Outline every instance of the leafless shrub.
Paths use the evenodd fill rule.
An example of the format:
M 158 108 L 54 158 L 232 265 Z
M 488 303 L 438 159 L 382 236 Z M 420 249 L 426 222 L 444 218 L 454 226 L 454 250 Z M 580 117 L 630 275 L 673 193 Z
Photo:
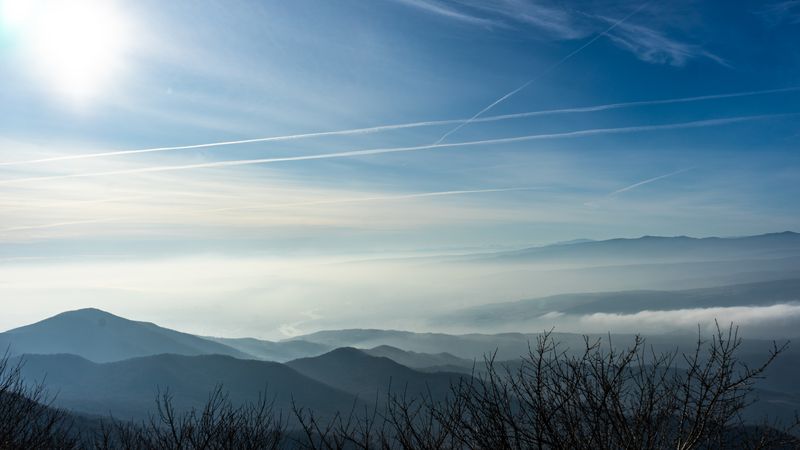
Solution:
M 12 362 L 7 350 L 0 358 L 0 449 L 74 449 L 79 447 L 80 439 L 77 431 L 73 430 L 73 423 L 68 414 L 62 410 L 50 406 L 51 399 L 47 394 L 42 384 L 30 384 L 25 382 L 20 374 L 25 361 Z
M 754 385 L 766 368 L 787 346 L 774 344 L 761 365 L 749 367 L 736 357 L 742 341 L 734 327 L 718 328 L 708 341 L 700 338 L 692 352 L 657 354 L 638 336 L 628 348 L 620 350 L 607 342 L 585 338 L 584 348 L 577 352 L 561 348 L 550 333 L 541 334 L 519 367 L 513 370 L 502 366 L 489 357 L 483 374 L 463 378 L 452 387 L 450 396 L 443 400 L 424 395 L 416 398 L 392 395 L 381 409 L 356 419 L 352 415 L 322 424 L 311 414 L 294 411 L 306 434 L 302 448 L 335 450 L 348 448 L 369 449 L 615 449 L 796 448 L 800 443 L 789 433 L 795 424 L 776 424 L 745 425 L 741 413 L 751 404 Z
M 137 450 L 182 449 L 189 450 L 212 449 L 272 450 L 279 449 L 284 439 L 285 425 L 280 415 L 274 413 L 272 403 L 266 396 L 262 396 L 255 402 L 235 407 L 220 385 L 212 391 L 204 407 L 200 410 L 194 410 L 184 413 L 177 413 L 173 403 L 173 396 L 168 392 L 160 393 L 156 400 L 156 413 L 146 422 L 139 424 L 116 420 L 112 420 L 104 425 L 93 446 L 98 449 L 124 449 Z
M 775 342 L 762 363 L 750 368 L 737 357 L 742 342 L 735 327 L 719 328 L 709 339 L 699 338 L 693 350 L 687 353 L 673 352 L 658 354 L 638 336 L 628 348 L 617 347 L 608 341 L 585 339 L 581 349 L 562 348 L 549 332 L 539 336 L 519 365 L 512 369 L 487 358 L 485 371 L 460 378 L 443 399 L 429 392 L 412 396 L 389 389 L 385 399 L 376 399 L 368 408 L 357 402 L 349 412 L 326 418 L 295 404 L 289 421 L 283 419 L 264 395 L 250 405 L 234 406 L 220 386 L 213 391 L 203 409 L 178 413 L 169 392 L 158 395 L 156 413 L 147 421 L 137 424 L 112 419 L 103 425 L 101 433 L 81 445 L 98 449 L 212 449 L 407 450 L 638 449 L 800 448 L 800 442 L 792 434 L 798 421 L 788 424 L 775 423 L 745 424 L 742 414 L 752 404 L 754 387 L 768 365 L 787 348 Z M 20 379 L 20 366 L 11 367 L 5 357 L 0 367 L 0 448 L 77 448 L 80 444 L 67 432 L 69 424 L 64 413 L 47 406 L 41 385 L 29 389 Z

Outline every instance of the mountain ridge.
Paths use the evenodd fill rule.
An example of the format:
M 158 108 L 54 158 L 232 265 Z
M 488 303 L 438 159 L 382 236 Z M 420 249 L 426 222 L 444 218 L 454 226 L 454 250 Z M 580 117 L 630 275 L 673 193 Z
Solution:
M 155 407 L 156 396 L 160 393 L 169 392 L 178 411 L 203 407 L 209 395 L 216 387 L 221 387 L 235 405 L 257 401 L 260 395 L 265 395 L 274 400 L 277 408 L 288 414 L 294 399 L 328 416 L 351 407 L 356 400 L 353 396 L 336 388 L 303 375 L 285 364 L 267 361 L 238 359 L 227 355 L 201 355 L 193 356 L 165 354 L 133 358 L 121 361 L 99 363 L 71 354 L 54 354 L 50 355 L 24 355 L 16 358 L 22 361 L 23 378 L 30 381 L 44 380 L 48 389 L 57 392 L 53 405 L 82 413 L 101 415 L 111 414 L 120 419 L 145 420 Z
M 55 354 L 64 353 L 78 355 L 95 362 L 107 362 L 123 360 L 135 357 L 166 353 L 185 355 L 220 354 L 246 359 L 254 358 L 253 356 L 221 343 L 210 341 L 194 335 L 162 327 L 150 322 L 133 321 L 95 308 L 86 308 L 60 313 L 37 322 L 0 333 L 0 346 L 8 348 L 15 354 Z
M 359 398 L 382 400 L 390 393 L 416 396 L 429 393 L 436 398 L 443 398 L 450 390 L 451 385 L 464 376 L 460 373 L 440 372 L 432 373 L 418 371 L 398 363 L 387 357 L 373 356 L 359 349 L 348 347 L 341 347 L 319 356 L 299 359 L 287 362 L 286 365 L 311 378 L 355 395 Z
M 553 262 L 577 257 L 581 253 L 580 257 L 589 261 L 625 262 L 635 258 L 647 259 L 651 261 L 668 261 L 695 260 L 708 255 L 709 252 L 716 252 L 716 257 L 737 258 L 757 256 L 770 257 L 800 254 L 800 233 L 792 231 L 783 231 L 756 235 L 729 237 L 718 237 L 660 236 L 646 235 L 635 238 L 616 238 L 566 244 L 555 244 L 465 257 L 464 261 L 483 262 Z M 791 244 L 791 249 L 787 249 L 787 244 Z M 654 250 L 661 254 L 653 254 Z

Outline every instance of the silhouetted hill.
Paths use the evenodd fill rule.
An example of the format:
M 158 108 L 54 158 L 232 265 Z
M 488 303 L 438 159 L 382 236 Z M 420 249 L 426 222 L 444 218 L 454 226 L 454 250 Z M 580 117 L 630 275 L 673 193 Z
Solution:
M 192 335 L 160 327 L 148 322 L 138 322 L 122 318 L 98 309 L 91 308 L 65 312 L 33 324 L 0 333 L 0 348 L 10 347 L 13 354 L 50 354 L 67 353 L 80 356 L 95 362 L 106 362 L 164 353 L 172 353 L 182 355 L 195 355 L 216 354 L 234 356 L 238 358 L 252 358 L 252 356 L 228 346 Z
M 96 309 L 83 309 L 62 313 L 36 323 L 11 330 L 0 334 L 0 348 L 10 347 L 13 354 L 53 354 L 66 353 L 80 356 L 95 362 L 104 362 L 117 361 L 136 357 L 167 353 L 187 355 L 220 354 L 243 358 L 252 358 L 252 356 L 228 346 L 192 335 L 160 327 L 152 323 L 133 321 Z
M 362 399 L 383 401 L 391 385 L 391 392 L 413 396 L 429 392 L 436 398 L 443 398 L 449 391 L 451 385 L 464 375 L 452 373 L 426 373 L 414 370 L 395 362 L 388 358 L 371 356 L 355 348 L 339 348 L 323 355 L 311 358 L 303 358 L 288 362 L 287 365 L 307 376 L 347 392 L 357 395 Z
M 597 264 L 624 263 L 642 261 L 658 262 L 715 260 L 753 258 L 773 258 L 800 255 L 800 234 L 788 231 L 780 233 L 772 233 L 754 236 L 727 238 L 712 237 L 706 238 L 645 236 L 633 239 L 615 239 L 554 245 L 483 255 L 471 259 L 478 261 L 546 263 L 578 263 Z
M 425 369 L 433 367 L 445 366 L 462 367 L 470 368 L 473 364 L 473 360 L 457 357 L 447 352 L 433 354 L 410 351 L 406 351 L 399 348 L 387 345 L 383 345 L 368 349 L 361 350 L 366 354 L 377 357 L 386 357 L 404 366 L 414 369 Z
M 440 333 L 417 333 L 405 331 L 369 329 L 348 329 L 346 330 L 331 330 L 321 331 L 293 338 L 293 340 L 304 340 L 324 344 L 333 347 L 354 347 L 365 349 L 386 345 L 409 351 L 434 354 L 441 353 L 449 353 L 459 358 L 471 360 L 476 358 L 480 360 L 486 355 L 497 351 L 497 359 L 502 360 L 516 359 L 520 356 L 528 353 L 528 343 L 536 338 L 536 334 L 511 333 L 489 334 L 469 334 L 455 335 Z M 581 339 L 579 335 L 558 333 L 559 339 L 572 343 L 579 343 Z
M 781 280 L 739 284 L 709 288 L 672 291 L 632 291 L 564 294 L 534 299 L 484 305 L 452 312 L 440 317 L 436 321 L 441 323 L 483 326 L 527 321 L 552 312 L 575 315 L 599 313 L 618 313 L 629 314 L 644 310 L 669 310 L 695 308 L 747 306 L 767 306 L 779 303 L 794 302 L 800 300 L 800 279 Z
M 271 361 L 283 362 L 299 358 L 317 356 L 332 350 L 332 347 L 316 343 L 304 341 L 284 341 L 276 342 L 263 340 L 252 338 L 228 338 L 208 337 L 207 339 L 229 346 L 259 359 Z
M 110 413 L 121 419 L 143 419 L 153 410 L 157 392 L 168 390 L 178 411 L 203 406 L 214 387 L 221 384 L 235 404 L 257 400 L 260 393 L 265 393 L 270 399 L 274 398 L 276 408 L 289 413 L 292 399 L 300 405 L 311 408 L 323 415 L 329 415 L 340 409 L 349 410 L 355 400 L 353 396 L 305 376 L 284 364 L 254 360 L 243 360 L 221 355 L 186 356 L 178 355 L 158 355 L 100 364 L 72 355 L 24 355 L 23 376 L 29 380 L 40 380 L 44 377 L 48 389 L 57 395 L 54 405 L 85 413 L 103 415 Z

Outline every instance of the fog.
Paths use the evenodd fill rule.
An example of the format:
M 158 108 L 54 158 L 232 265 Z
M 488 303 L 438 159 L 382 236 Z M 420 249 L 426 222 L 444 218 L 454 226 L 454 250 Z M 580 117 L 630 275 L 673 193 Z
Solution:
M 514 321 L 449 320 L 468 308 L 501 303 L 567 293 L 637 290 L 676 290 L 795 278 L 794 257 L 750 259 L 722 258 L 707 261 L 653 262 L 654 257 L 637 263 L 573 259 L 556 263 L 508 261 L 502 254 L 399 258 L 376 260 L 352 255 L 345 257 L 236 257 L 206 254 L 171 258 L 91 258 L 64 260 L 6 260 L 0 267 L 0 284 L 6 296 L 18 305 L 0 317 L 0 329 L 11 329 L 66 310 L 94 307 L 137 320 L 142 320 L 202 335 L 279 339 L 324 329 L 373 328 L 457 332 L 539 331 L 555 326 L 559 331 L 668 333 L 695 330 L 698 324 L 734 322 L 760 336 L 791 334 L 800 313 L 793 291 L 765 303 L 758 298 L 729 305 L 723 292 L 711 308 L 672 307 L 667 304 L 637 308 L 635 303 L 623 311 L 587 310 L 580 314 L 563 313 L 563 305 L 537 306 L 536 320 Z

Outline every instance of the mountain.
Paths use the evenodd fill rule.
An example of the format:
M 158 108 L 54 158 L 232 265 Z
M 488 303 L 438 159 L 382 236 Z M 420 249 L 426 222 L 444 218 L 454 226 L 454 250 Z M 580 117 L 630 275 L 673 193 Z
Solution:
M 580 238 L 576 238 L 578 239 L 574 239 L 565 241 L 556 242 L 548 245 L 546 246 L 551 246 L 570 245 L 584 243 L 593 242 L 597 241 L 593 239 Z
M 235 404 L 258 400 L 260 394 L 265 393 L 277 409 L 290 416 L 292 400 L 325 416 L 329 416 L 340 410 L 349 411 L 356 401 L 353 396 L 305 376 L 284 364 L 254 360 L 244 360 L 222 355 L 185 356 L 181 355 L 158 355 L 100 364 L 72 355 L 24 355 L 23 377 L 30 381 L 44 379 L 48 391 L 57 394 L 53 405 L 82 413 L 102 415 L 111 414 L 120 419 L 144 419 L 154 410 L 156 393 L 168 391 L 178 412 L 193 407 L 198 408 L 204 405 L 211 391 L 220 384 L 231 400 Z
M 629 314 L 644 310 L 670 310 L 696 308 L 747 306 L 767 306 L 776 304 L 800 301 L 800 278 L 739 284 L 709 288 L 672 291 L 632 291 L 564 294 L 518 301 L 484 305 L 452 312 L 436 319 L 438 323 L 459 324 L 475 326 L 488 326 L 500 324 L 519 323 L 538 318 L 549 313 L 572 315 L 581 315 L 597 313 L 616 313 Z
M 292 339 L 319 343 L 333 347 L 355 347 L 361 349 L 367 349 L 386 345 L 413 352 L 434 354 L 448 353 L 458 358 L 483 360 L 484 356 L 496 353 L 497 360 L 515 360 L 528 353 L 529 342 L 535 341 L 537 334 L 512 333 L 488 334 L 467 334 L 455 335 L 440 333 L 418 333 L 394 330 L 362 329 L 347 329 L 345 330 L 326 330 L 296 337 Z M 582 338 L 578 335 L 566 333 L 557 333 L 558 339 L 571 344 L 580 344 Z
M 365 353 L 372 356 L 389 358 L 399 364 L 414 369 L 427 369 L 433 367 L 443 367 L 447 366 L 467 368 L 473 367 L 473 360 L 458 357 L 449 353 L 444 352 L 435 354 L 410 351 L 406 351 L 399 348 L 387 345 L 382 345 L 369 349 L 361 350 Z
M 412 397 L 429 393 L 435 398 L 443 398 L 450 390 L 450 386 L 464 376 L 463 374 L 441 372 L 427 373 L 411 369 L 385 357 L 376 357 L 354 348 L 339 348 L 320 356 L 299 359 L 285 363 L 290 367 L 311 378 L 355 395 L 364 400 L 383 400 L 388 392 L 400 394 L 406 394 Z
M 654 262 L 668 262 L 788 257 L 800 255 L 800 234 L 789 231 L 779 233 L 774 233 L 752 236 L 728 238 L 713 237 L 703 238 L 695 238 L 684 236 L 671 237 L 647 236 L 631 239 L 622 238 L 598 241 L 581 242 L 530 248 L 471 257 L 472 261 L 517 263 L 604 264 L 620 264 L 645 261 Z
M 282 362 L 304 357 L 318 356 L 333 349 L 332 347 L 318 343 L 303 341 L 284 341 L 276 342 L 263 340 L 252 338 L 230 338 L 208 337 L 207 339 L 223 344 L 262 360 Z
M 368 349 L 361 350 L 372 356 L 380 356 L 388 358 L 402 365 L 416 370 L 430 373 L 439 372 L 446 372 L 466 374 L 485 374 L 487 370 L 487 360 L 483 357 L 476 357 L 472 359 L 461 358 L 446 352 L 433 354 L 408 351 L 386 345 Z M 495 359 L 493 363 L 499 370 L 503 371 L 507 368 L 517 370 L 521 364 L 521 358 L 509 360 L 503 360 Z
M 0 334 L 6 340 L 10 334 L 18 345 L 44 353 L 65 349 L 79 354 L 24 354 L 23 376 L 30 382 L 44 379 L 49 392 L 56 394 L 54 406 L 69 408 L 77 413 L 102 416 L 111 413 L 122 419 L 143 419 L 153 410 L 156 392 L 169 389 L 179 410 L 202 406 L 216 385 L 222 384 L 235 404 L 255 399 L 265 390 L 278 409 L 289 412 L 293 398 L 300 406 L 314 409 L 321 415 L 330 415 L 338 411 L 348 411 L 360 401 L 365 405 L 384 396 L 390 386 L 411 396 L 428 391 L 438 397 L 444 396 L 454 382 L 474 371 L 485 372 L 484 355 L 494 354 L 499 364 L 518 368 L 520 356 L 526 354 L 538 335 L 518 333 L 449 335 L 441 333 L 419 333 L 391 330 L 339 330 L 323 331 L 276 343 L 254 340 L 233 340 L 238 343 L 290 351 L 317 351 L 322 348 L 343 347 L 318 356 L 295 359 L 285 364 L 233 357 L 244 353 L 220 343 L 158 327 L 152 324 L 131 321 L 96 310 L 83 310 L 64 313 L 36 324 Z M 687 299 L 713 306 L 723 292 L 730 299 L 787 299 L 786 293 L 798 292 L 800 280 L 783 280 L 783 282 L 750 284 L 686 291 L 673 299 L 676 305 Z M 800 352 L 791 347 L 766 371 L 767 378 L 759 382 L 759 389 L 796 395 L 796 369 L 800 363 Z M 696 336 L 676 335 L 647 336 L 647 342 L 656 352 L 692 349 Z M 615 305 L 613 298 L 576 295 L 580 301 L 562 301 L 572 311 L 587 311 L 607 304 L 605 308 L 627 308 L 627 298 Z M 742 361 L 754 368 L 765 359 L 772 342 L 746 339 L 741 350 Z M 552 337 L 565 348 L 579 352 L 584 343 L 582 335 L 556 332 Z M 165 351 L 218 353 L 194 355 L 164 354 L 109 361 L 126 353 Z M 624 346 L 632 342 L 632 336 L 613 335 L 613 344 Z M 106 361 L 93 363 L 88 357 Z M 235 356 L 221 354 L 220 348 Z
M 96 309 L 92 308 L 66 312 L 27 326 L 0 333 L 0 348 L 10 348 L 13 354 L 73 354 L 95 362 L 109 362 L 144 356 L 166 353 L 185 355 L 220 354 L 241 358 L 253 358 L 253 356 L 229 346 L 192 335 L 160 327 L 152 323 L 133 321 Z

